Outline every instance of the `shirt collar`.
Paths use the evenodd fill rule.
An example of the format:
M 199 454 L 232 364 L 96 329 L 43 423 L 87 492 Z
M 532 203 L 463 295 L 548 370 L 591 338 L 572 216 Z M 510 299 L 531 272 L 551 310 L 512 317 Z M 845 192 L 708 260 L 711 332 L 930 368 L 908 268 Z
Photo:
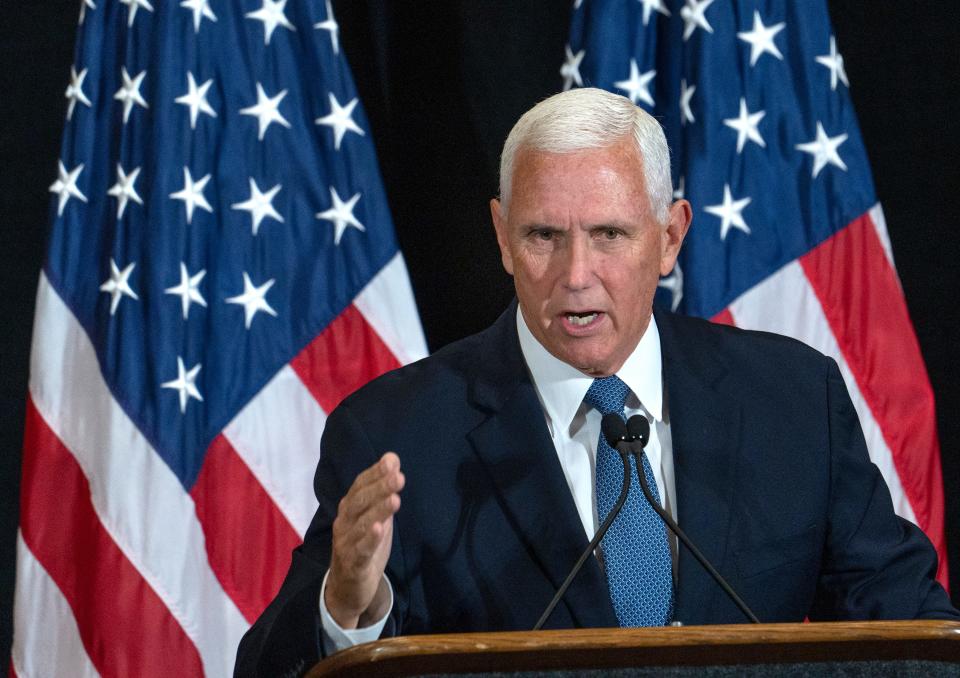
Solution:
M 565 427 L 569 426 L 580 407 L 593 379 L 555 357 L 537 340 L 529 329 L 518 305 L 517 312 L 517 326 L 521 350 L 542 405 L 552 423 Z M 658 421 L 662 421 L 662 409 L 663 397 L 661 351 L 659 334 L 655 319 L 651 313 L 649 324 L 637 346 L 617 372 L 617 376 L 625 382 L 640 405 Z M 626 403 L 631 406 L 631 396 Z

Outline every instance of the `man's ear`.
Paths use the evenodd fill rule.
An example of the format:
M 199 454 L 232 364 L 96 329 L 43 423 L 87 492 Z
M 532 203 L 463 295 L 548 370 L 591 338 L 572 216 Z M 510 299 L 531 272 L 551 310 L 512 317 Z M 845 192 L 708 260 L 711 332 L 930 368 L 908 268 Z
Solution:
M 508 224 L 504 214 L 501 211 L 502 207 L 500 201 L 495 198 L 490 201 L 491 215 L 498 243 L 501 253 L 502 263 L 507 273 L 513 276 L 513 265 L 507 229 Z
M 664 276 L 669 275 L 673 269 L 683 241 L 688 231 L 692 218 L 692 210 L 689 202 L 683 198 L 674 202 L 669 208 L 667 225 L 662 234 L 661 247 L 660 274 Z

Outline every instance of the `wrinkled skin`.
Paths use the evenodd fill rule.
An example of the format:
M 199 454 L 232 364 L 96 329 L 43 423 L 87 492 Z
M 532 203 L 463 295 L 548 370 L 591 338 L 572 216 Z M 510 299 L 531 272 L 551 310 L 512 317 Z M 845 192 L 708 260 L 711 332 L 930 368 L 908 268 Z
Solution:
M 631 137 L 612 146 L 562 154 L 521 149 L 517 155 L 509 205 L 491 200 L 491 211 L 504 267 L 514 278 L 520 309 L 531 332 L 551 354 L 594 378 L 615 373 L 637 345 L 649 322 L 658 279 L 672 270 L 691 219 L 690 204 L 680 199 L 670 206 L 666 223 L 657 223 L 646 190 L 641 157 Z

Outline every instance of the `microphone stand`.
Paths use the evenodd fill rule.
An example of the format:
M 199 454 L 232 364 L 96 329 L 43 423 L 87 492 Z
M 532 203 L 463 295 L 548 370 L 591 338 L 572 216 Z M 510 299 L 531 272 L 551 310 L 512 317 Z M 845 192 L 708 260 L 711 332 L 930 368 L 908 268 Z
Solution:
M 617 501 L 575 564 L 532 630 L 539 631 L 569 587 L 588 557 L 593 553 L 619 513 L 627 498 L 631 482 L 631 477 L 629 460 L 630 450 L 620 449 L 619 443 L 616 448 L 622 460 L 624 471 L 624 482 Z
M 617 449 L 622 455 L 621 447 L 629 449 L 636 461 L 641 489 L 647 501 L 670 529 L 737 606 L 746 617 L 753 623 L 760 624 L 759 619 L 712 565 L 659 503 L 652 495 L 643 470 L 642 459 L 644 452 L 643 448 L 649 435 L 635 434 L 634 430 L 630 430 L 629 440 L 617 441 Z M 634 429 L 635 419 L 641 418 L 649 431 L 649 423 L 640 415 L 634 415 L 627 423 L 628 429 Z
M 760 624 L 759 619 L 699 550 L 653 496 L 646 479 L 642 462 L 645 446 L 649 439 L 649 422 L 641 415 L 634 415 L 625 424 L 619 415 L 610 414 L 603 416 L 602 431 L 609 445 L 619 453 L 624 468 L 624 480 L 619 497 L 592 539 L 533 628 L 539 631 L 567 590 L 589 556 L 593 553 L 624 505 L 627 498 L 631 482 L 630 455 L 634 456 L 642 492 L 646 500 L 669 528 L 736 605 L 750 622 Z

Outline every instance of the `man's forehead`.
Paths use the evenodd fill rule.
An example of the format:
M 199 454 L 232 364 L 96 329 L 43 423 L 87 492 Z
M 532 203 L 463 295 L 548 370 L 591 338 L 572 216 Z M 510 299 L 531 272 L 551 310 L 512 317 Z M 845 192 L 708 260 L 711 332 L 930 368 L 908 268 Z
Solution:
M 521 149 L 514 167 L 513 180 L 514 190 L 518 191 L 535 187 L 544 188 L 543 183 L 563 179 L 574 183 L 587 182 L 629 185 L 645 192 L 645 181 L 642 159 L 634 144 L 619 143 L 611 146 L 583 149 L 561 153 L 529 148 Z
M 642 207 L 636 202 L 647 203 L 646 192 L 642 163 L 636 150 L 627 144 L 592 149 L 585 149 L 564 153 L 558 153 L 533 149 L 523 149 L 515 166 L 513 189 L 514 201 L 525 203 L 547 201 L 560 207 L 573 203 L 611 202 L 611 207 L 622 209 L 627 205 Z

